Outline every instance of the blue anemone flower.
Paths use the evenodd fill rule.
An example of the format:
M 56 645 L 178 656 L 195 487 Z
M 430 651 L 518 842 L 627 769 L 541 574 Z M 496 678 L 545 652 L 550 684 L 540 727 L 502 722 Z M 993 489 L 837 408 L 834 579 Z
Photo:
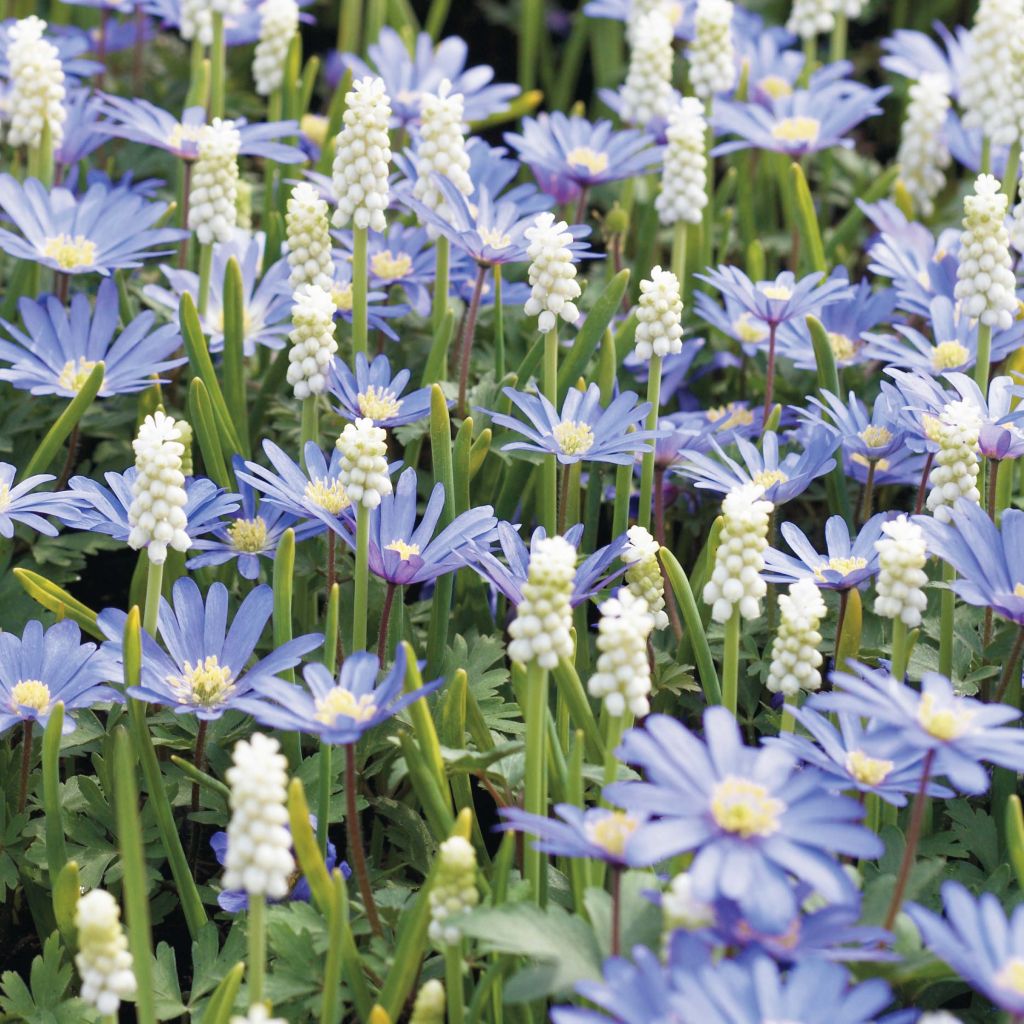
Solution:
M 332 257 L 333 280 L 330 292 L 335 304 L 335 317 L 352 324 L 354 295 L 353 290 L 351 255 L 342 250 L 333 250 Z M 376 289 L 367 292 L 367 320 L 369 329 L 381 332 L 394 341 L 398 341 L 398 333 L 388 324 L 389 320 L 404 316 L 408 311 L 408 307 L 393 301 L 386 289 Z M 281 286 L 290 299 L 293 293 L 286 280 Z
M 588 0 L 583 10 L 587 18 L 614 20 L 628 24 L 638 0 Z M 665 5 L 666 13 L 672 23 L 674 38 L 686 40 L 692 38 L 694 31 L 694 14 L 698 0 L 680 0 L 680 2 Z M 738 18 L 741 14 L 741 8 L 735 13 Z
M 44 517 L 50 515 L 66 521 L 67 516 L 74 510 L 68 492 L 32 492 L 40 485 L 56 479 L 52 474 L 35 474 L 14 485 L 17 468 L 11 464 L 0 461 L 0 536 L 10 539 L 14 534 L 14 526 L 16 522 L 26 525 L 38 533 L 56 537 L 58 529 Z
M 959 25 L 951 30 L 939 20 L 934 20 L 932 26 L 939 38 L 939 43 L 922 31 L 906 29 L 896 29 L 890 37 L 881 40 L 883 55 L 878 63 L 887 70 L 917 82 L 924 73 L 943 76 L 953 100 L 958 98 L 961 78 L 966 59 L 965 49 L 969 33 L 967 28 Z
M 403 394 L 411 376 L 409 369 L 401 369 L 392 376 L 390 361 L 386 355 L 376 355 L 370 363 L 364 353 L 356 353 L 354 374 L 341 359 L 335 359 L 330 369 L 328 380 L 328 390 L 341 403 L 335 410 L 345 419 L 369 418 L 378 426 L 389 429 L 423 419 L 430 415 L 430 388 L 420 388 L 407 394 Z
M 228 590 L 222 583 L 215 582 L 204 599 L 196 583 L 186 576 L 174 582 L 171 603 L 161 597 L 157 629 L 164 646 L 143 630 L 141 684 L 128 689 L 128 695 L 147 702 L 171 707 L 179 714 L 195 714 L 200 720 L 215 720 L 251 692 L 255 684 L 298 665 L 303 656 L 321 645 L 322 634 L 307 634 L 281 644 L 265 657 L 248 665 L 272 612 L 274 600 L 272 589 L 266 585 L 257 586 L 244 598 L 228 626 Z M 123 660 L 123 633 L 127 616 L 122 610 L 108 609 L 100 613 L 97 623 L 107 639 L 102 649 L 109 671 L 120 677 Z
M 889 397 L 883 394 L 876 399 L 869 415 L 866 405 L 850 390 L 846 404 L 829 390 L 821 389 L 821 398 L 810 396 L 807 401 L 814 408 L 797 410 L 811 430 L 834 428 L 838 432 L 842 446 L 848 452 L 860 455 L 865 461 L 876 462 L 902 449 L 905 444 L 905 435 L 900 418 L 891 406 Z
M 55 164 L 66 169 L 83 160 L 106 142 L 109 136 L 102 131 L 100 117 L 102 109 L 101 97 L 88 88 L 70 90 L 65 106 L 67 115 L 63 127 L 63 137 L 60 147 L 54 151 Z
M 107 677 L 94 643 L 81 643 L 81 633 L 78 625 L 69 620 L 60 621 L 45 630 L 38 620 L 26 623 L 21 638 L 12 632 L 0 631 L 0 734 L 20 723 L 28 725 L 36 723 L 45 728 L 53 708 L 58 701 L 64 703 L 63 733 L 72 732 L 76 726 L 71 711 L 101 703 L 119 703 L 124 700 L 119 692 L 105 685 Z
M 791 583 L 803 578 L 813 578 L 820 589 L 842 591 L 863 586 L 878 573 L 878 555 L 874 544 L 881 536 L 881 526 L 889 517 L 889 513 L 877 513 L 862 526 L 855 539 L 851 539 L 848 527 L 841 515 L 829 517 L 825 525 L 826 554 L 819 554 L 799 528 L 791 522 L 781 523 L 780 531 L 796 558 L 774 548 L 767 549 L 764 555 L 765 569 L 762 575 L 768 581 L 778 583 Z
M 96 182 L 79 197 L 62 186 L 48 190 L 35 177 L 20 182 L 8 173 L 0 176 L 0 206 L 24 237 L 0 228 L 0 249 L 17 259 L 27 260 L 65 274 L 98 273 L 105 276 L 117 269 L 138 267 L 147 259 L 168 254 L 171 245 L 189 236 L 188 232 L 177 228 L 153 227 L 167 211 L 166 202 L 153 202 L 133 192 Z
M 12 340 L 0 340 L 0 361 L 11 363 L 10 368 L 0 370 L 0 379 L 35 395 L 55 394 L 74 399 L 97 363 L 104 362 L 104 377 L 98 394 L 102 397 L 141 391 L 151 386 L 158 375 L 184 363 L 185 358 L 172 358 L 182 344 L 176 323 L 154 327 L 156 317 L 150 312 L 142 312 L 118 333 L 120 312 L 117 286 L 111 277 L 100 282 L 93 311 L 87 295 L 80 292 L 72 296 L 69 309 L 53 295 L 38 301 L 22 298 L 17 306 L 25 331 L 2 319 L 0 323 Z
M 843 903 L 855 898 L 856 890 L 834 853 L 872 858 L 880 855 L 884 847 L 878 837 L 860 824 L 864 810 L 855 800 L 835 795 L 813 769 L 798 769 L 795 757 L 777 747 L 750 748 L 744 745 L 738 724 L 728 709 L 713 707 L 705 710 L 703 741 L 676 720 L 663 715 L 650 715 L 643 728 L 628 731 L 616 755 L 643 770 L 646 781 L 617 782 L 605 787 L 605 797 L 624 809 L 656 815 L 661 819 L 647 827 L 645 838 L 653 857 L 665 858 L 689 851 L 695 855 L 690 870 L 696 898 L 707 903 L 722 897 L 734 900 L 756 929 L 777 930 L 790 922 L 799 908 L 792 878 L 811 884 L 827 903 Z

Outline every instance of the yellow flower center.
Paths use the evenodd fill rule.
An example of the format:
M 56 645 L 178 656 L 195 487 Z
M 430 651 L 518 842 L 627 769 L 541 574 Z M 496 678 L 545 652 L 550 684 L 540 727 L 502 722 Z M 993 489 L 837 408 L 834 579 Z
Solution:
M 762 285 L 760 289 L 764 296 L 772 300 L 787 301 L 792 297 L 793 291 L 788 286 L 775 284 Z
M 834 357 L 838 361 L 849 361 L 856 355 L 857 347 L 854 341 L 847 336 L 837 332 L 828 332 L 828 341 Z
M 11 502 L 10 495 L 10 490 L 8 485 L 0 485 L 0 513 L 4 512 L 9 506 Z
M 357 699 L 351 691 L 341 686 L 335 686 L 322 698 L 316 701 L 315 719 L 325 724 L 333 725 L 339 717 L 346 717 L 358 722 L 368 721 L 378 711 L 371 694 L 365 694 Z
M 300 118 L 300 131 L 315 144 L 321 147 L 325 144 L 328 126 L 328 119 L 324 116 L 307 113 Z
M 957 341 L 946 341 L 936 345 L 931 358 L 932 368 L 937 372 L 945 370 L 955 369 L 964 365 L 969 359 L 969 350 Z
M 406 254 L 393 255 L 389 248 L 374 254 L 370 262 L 371 269 L 374 275 L 382 280 L 391 281 L 404 277 L 412 269 L 412 258 Z
M 870 425 L 859 433 L 861 440 L 870 448 L 875 448 L 882 447 L 888 444 L 892 441 L 893 437 L 892 433 L 884 426 Z
M 752 478 L 753 482 L 765 488 L 766 490 L 778 483 L 785 482 L 789 479 L 787 474 L 778 469 L 773 470 L 767 470 L 754 474 Z
M 494 228 L 479 229 L 479 234 L 482 241 L 488 246 L 494 249 L 504 249 L 511 245 L 511 237 L 507 233 L 503 233 Z
M 824 562 L 815 570 L 815 576 L 820 580 L 824 580 L 824 571 L 829 570 L 846 576 L 855 571 L 866 567 L 868 561 L 862 557 L 848 557 L 844 558 L 836 557 Z
M 622 857 L 627 843 L 639 824 L 635 818 L 621 811 L 616 811 L 586 825 L 585 832 L 588 840 L 615 857 Z
M 778 99 L 791 95 L 793 91 L 791 84 L 784 78 L 778 75 L 767 75 L 760 80 L 758 84 L 760 89 L 769 96 L 774 99 Z
M 922 414 L 922 426 L 926 437 L 932 441 L 937 442 L 941 439 L 944 427 L 940 418 L 929 414 Z
M 225 334 L 225 312 L 223 307 L 214 314 L 210 314 L 208 320 L 212 333 L 217 334 Z M 252 325 L 252 315 L 248 309 L 243 308 L 243 335 L 248 336 L 251 331 Z
M 862 751 L 857 750 L 848 752 L 846 760 L 846 767 L 851 776 L 859 782 L 869 786 L 878 786 L 887 778 L 894 766 L 894 762 L 890 760 L 873 758 L 867 755 Z
M 265 520 L 258 516 L 252 519 L 238 518 L 227 528 L 233 546 L 237 551 L 247 553 L 260 553 L 265 549 L 267 541 L 267 530 Z
M 357 396 L 357 403 L 364 418 L 375 420 L 385 420 L 398 415 L 401 407 L 401 402 L 392 390 L 371 385 Z
M 347 283 L 337 284 L 331 289 L 331 298 L 338 310 L 344 312 L 351 311 L 353 307 L 353 288 L 351 282 Z
M 1014 596 L 1020 597 L 1024 597 L 1024 583 L 1018 582 L 1015 586 L 1013 592 Z
M 69 360 L 64 366 L 56 381 L 60 387 L 70 391 L 77 392 L 81 390 L 93 369 L 97 366 L 97 361 L 87 360 L 83 357 L 79 357 L 77 361 Z
M 553 430 L 553 435 L 563 453 L 567 455 L 581 455 L 590 450 L 594 442 L 594 432 L 588 424 L 570 420 L 558 423 Z
M 416 556 L 420 554 L 420 547 L 416 544 L 411 544 L 401 540 L 396 540 L 385 546 L 387 550 L 397 552 L 401 560 L 409 560 L 412 556 Z
M 794 116 L 785 118 L 772 127 L 771 133 L 773 138 L 784 142 L 812 144 L 818 139 L 821 128 L 821 123 L 818 119 L 806 116 Z
M 734 776 L 727 776 L 715 786 L 711 800 L 711 814 L 718 826 L 724 830 L 738 835 L 745 839 L 753 837 L 766 837 L 777 831 L 780 823 L 779 818 L 786 808 L 784 803 L 771 795 L 766 787 L 751 780 Z
M 884 471 L 888 469 L 891 464 L 889 460 L 884 458 L 878 459 L 869 459 L 864 455 L 860 453 L 854 453 L 850 456 L 851 461 L 863 466 L 870 467 L 873 463 L 877 470 Z
M 734 403 L 710 409 L 705 413 L 709 422 L 715 425 L 716 431 L 722 431 L 737 426 L 748 426 L 753 423 L 754 415 L 752 411 Z
M 566 155 L 567 162 L 571 165 L 585 168 L 593 174 L 598 174 L 607 169 L 609 161 L 605 153 L 598 152 L 589 147 L 581 146 L 572 149 Z
M 757 344 L 766 339 L 769 333 L 767 327 L 762 323 L 753 319 L 750 313 L 744 312 L 733 321 L 732 327 L 737 338 L 742 342 L 750 344 Z
M 314 504 L 333 515 L 337 515 L 351 504 L 342 485 L 338 480 L 316 479 L 307 484 L 305 491 L 305 497 Z
M 918 722 L 929 734 L 942 741 L 951 741 L 961 736 L 969 727 L 973 712 L 949 704 L 938 706 L 933 695 L 925 693 L 921 698 L 918 711 Z
M 83 235 L 70 236 L 64 233 L 46 239 L 42 251 L 44 257 L 54 260 L 62 270 L 67 271 L 94 266 L 96 253 L 96 245 Z
M 50 692 L 48 686 L 39 680 L 35 679 L 20 680 L 13 688 L 11 692 L 11 701 L 12 709 L 16 712 L 21 708 L 29 708 L 41 714 L 49 710 L 50 702 Z
M 1017 957 L 1012 957 L 996 975 L 994 979 L 997 986 L 1024 995 L 1024 959 Z
M 177 123 L 172 129 L 167 138 L 167 142 L 170 147 L 174 149 L 180 149 L 184 143 L 198 143 L 205 125 L 201 124 L 187 125 Z
M 206 708 L 210 708 L 222 704 L 234 690 L 232 679 L 232 672 L 229 666 L 222 666 L 214 654 L 193 666 L 188 660 L 184 664 L 184 671 L 179 675 L 168 676 L 167 681 L 181 704 L 195 704 Z

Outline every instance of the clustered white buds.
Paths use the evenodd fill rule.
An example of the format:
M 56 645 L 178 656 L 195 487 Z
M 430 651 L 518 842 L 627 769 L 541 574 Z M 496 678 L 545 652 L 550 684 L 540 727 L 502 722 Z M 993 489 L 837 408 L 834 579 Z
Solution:
M 670 622 L 665 609 L 664 580 L 658 559 L 659 545 L 653 536 L 643 526 L 635 525 L 627 530 L 628 542 L 621 554 L 621 560 L 628 565 L 625 576 L 628 588 L 633 594 L 645 602 L 655 629 L 665 629 Z
M 627 588 L 621 588 L 615 596 L 600 605 L 601 617 L 598 624 L 597 647 L 600 652 L 595 670 L 588 682 L 588 689 L 591 696 L 604 702 L 607 713 L 614 718 L 620 718 L 627 710 L 640 719 L 650 712 L 649 697 L 651 686 L 650 668 L 647 653 L 647 641 L 653 627 L 653 619 L 644 600 L 636 596 Z
M 736 82 L 737 68 L 732 33 L 734 7 L 731 0 L 698 0 L 695 17 L 695 36 L 689 51 L 689 76 L 694 95 L 705 101 L 717 94 L 730 90 Z
M 237 184 L 239 175 L 237 161 L 241 139 L 234 122 L 215 118 L 210 124 L 203 127 L 198 142 L 198 155 L 192 174 L 188 227 L 195 232 L 199 242 L 205 245 L 229 241 L 237 222 Z
M 181 0 L 180 15 L 180 35 L 186 41 L 197 39 L 205 48 L 213 44 L 213 13 L 219 13 L 225 17 L 241 13 L 245 7 L 244 0 Z
M 827 610 L 821 592 L 811 577 L 805 577 L 792 584 L 787 594 L 779 596 L 780 625 L 772 647 L 770 664 L 766 685 L 771 692 L 792 696 L 803 690 L 817 690 L 822 682 L 818 671 L 824 659 L 818 648 L 822 641 L 819 625 Z
M 226 777 L 230 790 L 231 817 L 227 829 L 227 846 L 224 864 L 224 886 L 228 889 L 243 889 L 248 895 L 282 899 L 289 892 L 289 877 L 294 869 L 286 803 L 288 778 L 287 763 L 277 740 L 260 733 L 254 733 L 250 739 L 237 742 L 232 753 L 232 766 L 227 770 Z
M 337 137 L 332 176 L 337 205 L 333 218 L 334 227 L 343 228 L 353 221 L 357 228 L 384 232 L 386 228 L 385 212 L 389 201 L 389 166 L 392 157 L 388 132 L 391 115 L 390 102 L 382 79 L 368 76 L 354 82 L 352 90 L 347 94 L 342 128 Z
M 44 127 L 48 127 L 53 147 L 58 148 L 63 139 L 63 125 L 66 118 L 64 73 L 57 48 L 43 37 L 47 23 L 33 15 L 14 22 L 9 28 L 6 54 L 10 87 L 6 104 L 10 122 L 7 140 L 11 146 L 37 147 L 41 144 Z
M 544 669 L 554 669 L 561 657 L 569 658 L 573 655 L 571 598 L 576 566 L 576 549 L 561 536 L 540 539 L 534 546 L 529 561 L 527 579 L 523 586 L 523 596 L 517 608 L 516 617 L 509 626 L 508 656 L 514 661 L 524 664 L 535 661 Z
M 460 836 L 452 836 L 441 844 L 438 851 L 438 865 L 435 881 L 430 891 L 429 900 L 431 918 L 428 931 L 431 940 L 440 946 L 458 944 L 461 940 L 461 933 L 457 927 L 450 923 L 450 919 L 466 912 L 477 905 L 479 898 L 476 882 L 477 863 L 475 850 L 470 842 Z
M 644 128 L 656 119 L 667 117 L 672 104 L 673 29 L 666 12 L 660 7 L 640 17 L 631 32 L 631 53 L 626 79 L 620 94 L 622 121 Z
M 429 979 L 423 983 L 418 992 L 411 1013 L 409 1024 L 444 1024 L 446 1017 L 446 1005 L 445 990 L 442 982 L 437 979 Z
M 859 18 L 866 6 L 868 0 L 832 0 L 834 9 L 836 13 L 842 14 L 849 19 Z
M 158 410 L 144 420 L 134 441 L 136 477 L 132 485 L 133 498 L 128 513 L 130 529 L 128 545 L 137 550 L 148 545 L 147 551 L 150 562 L 161 564 L 166 560 L 168 547 L 183 552 L 189 549 L 191 542 L 187 532 L 185 477 L 182 471 L 183 446 L 181 429 L 173 418 Z
M 575 323 L 580 314 L 573 301 L 581 295 L 581 288 L 576 279 L 576 267 L 572 260 L 571 245 L 573 238 L 565 221 L 555 221 L 553 213 L 545 212 L 537 215 L 534 224 L 524 232 L 529 244 L 527 253 L 530 258 L 529 281 L 532 291 L 524 307 L 527 316 L 538 316 L 538 328 L 543 334 L 554 329 L 558 317 L 571 324 Z
M 760 599 L 766 594 L 766 582 L 759 576 L 764 567 L 763 551 L 768 547 L 767 539 L 772 503 L 764 498 L 764 488 L 753 482 L 736 487 L 727 494 L 722 504 L 723 526 L 712 575 L 704 588 L 703 600 L 712 607 L 712 618 L 719 623 L 726 623 L 737 606 L 742 619 L 756 619 L 760 613 Z
M 961 497 L 976 503 L 980 501 L 980 492 L 976 484 L 980 469 L 978 444 L 981 420 L 977 407 L 965 401 L 947 403 L 938 419 L 929 419 L 929 435 L 939 446 L 929 478 L 930 489 L 927 500 L 927 509 L 941 522 L 950 522 L 952 508 Z
M 288 52 L 299 27 L 299 10 L 296 0 L 263 0 L 257 9 L 259 17 L 259 38 L 254 53 L 252 71 L 257 94 L 267 96 L 282 86 Z
M 835 20 L 832 0 L 794 0 L 785 28 L 790 32 L 799 36 L 803 39 L 811 39 L 822 33 L 832 32 Z
M 635 352 L 638 357 L 648 361 L 654 356 L 661 358 L 671 354 L 679 354 L 682 349 L 682 320 L 683 306 L 679 281 L 674 273 L 657 266 L 652 268 L 650 280 L 641 280 L 640 287 L 641 294 L 637 310 L 637 325 L 635 335 Z
M 944 169 L 950 164 L 951 158 L 945 139 L 944 128 L 950 105 L 947 77 L 939 74 L 925 73 L 909 89 L 910 99 L 902 129 L 901 140 L 897 156 L 902 181 L 922 215 L 928 216 L 934 211 L 934 198 L 945 185 Z
M 923 589 L 928 579 L 924 569 L 927 557 L 926 543 L 923 531 L 904 514 L 882 525 L 882 531 L 885 536 L 874 544 L 879 556 L 879 573 L 876 583 L 875 613 L 885 618 L 900 619 L 910 630 L 921 625 L 923 611 L 927 608 L 927 597 Z
M 322 199 L 314 186 L 308 182 L 300 182 L 293 188 L 287 203 L 286 222 L 288 249 L 288 260 L 291 271 L 289 282 L 293 291 L 304 284 L 314 284 L 327 291 L 333 287 L 333 277 L 332 250 L 327 202 Z
M 673 877 L 661 901 L 664 930 L 668 933 L 678 930 L 694 931 L 705 928 L 714 923 L 714 911 L 711 905 L 699 899 L 694 892 L 694 881 L 689 872 L 681 872 Z
M 1020 0 L 980 0 L 971 29 L 965 41 L 963 59 L 959 66 L 959 100 L 964 112 L 964 127 L 980 131 L 996 145 L 1010 145 L 1019 137 L 1024 81 L 1021 60 L 1022 39 L 1024 35 L 1024 2 Z
M 287 380 L 292 387 L 296 398 L 301 400 L 326 391 L 328 370 L 337 348 L 334 332 L 334 319 L 335 305 L 330 293 L 318 284 L 303 284 L 293 294 L 292 321 L 293 327 L 289 334 L 290 344 Z
M 451 82 L 446 79 L 441 82 L 436 94 L 424 93 L 420 107 L 420 129 L 415 151 L 417 176 L 413 194 L 428 207 L 444 215 L 448 212 L 447 203 L 434 175 L 445 177 L 463 196 L 469 196 L 474 189 L 469 173 L 470 161 L 465 145 L 463 117 L 464 101 L 462 94 L 451 92 Z
M 264 1003 L 256 1003 L 251 1006 L 245 1016 L 232 1016 L 230 1020 L 230 1024 L 287 1024 L 285 1018 L 271 1017 L 270 1012 Z
M 1005 223 L 1008 198 L 1000 189 L 1000 182 L 992 175 L 980 174 L 975 183 L 975 194 L 964 198 L 964 215 L 955 297 L 963 302 L 963 313 L 999 330 L 1010 329 L 1017 308 L 1016 280 L 1013 272 L 1008 233 Z
M 336 443 L 342 457 L 338 473 L 338 480 L 352 504 L 371 509 L 379 506 L 382 496 L 392 493 L 392 486 L 388 471 L 386 435 L 385 429 L 375 426 L 372 419 L 362 418 L 346 424 Z
M 707 204 L 707 161 L 705 139 L 707 127 L 701 102 L 694 97 L 684 97 L 673 105 L 669 114 L 660 191 L 655 200 L 655 206 L 661 223 L 666 226 L 681 222 L 696 224 L 701 222 L 704 208 Z
M 134 994 L 136 987 L 132 958 L 120 919 L 120 909 L 112 894 L 96 888 L 78 899 L 75 917 L 78 946 L 75 963 L 82 981 L 80 997 L 104 1016 L 116 1017 L 121 1001 Z

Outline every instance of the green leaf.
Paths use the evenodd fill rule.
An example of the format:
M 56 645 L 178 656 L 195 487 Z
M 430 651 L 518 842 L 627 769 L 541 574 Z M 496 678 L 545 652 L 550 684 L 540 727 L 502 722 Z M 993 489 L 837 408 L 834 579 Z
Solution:
M 187 1011 L 187 1006 L 183 1003 L 179 984 L 175 953 L 167 943 L 161 942 L 157 948 L 153 974 L 153 989 L 157 1019 L 161 1021 L 178 1017 Z
M 629 269 L 623 269 L 613 276 L 589 311 L 583 326 L 578 333 L 572 347 L 564 358 L 558 374 L 558 393 L 563 396 L 585 370 L 608 326 L 621 306 L 623 297 L 628 286 L 630 274 Z

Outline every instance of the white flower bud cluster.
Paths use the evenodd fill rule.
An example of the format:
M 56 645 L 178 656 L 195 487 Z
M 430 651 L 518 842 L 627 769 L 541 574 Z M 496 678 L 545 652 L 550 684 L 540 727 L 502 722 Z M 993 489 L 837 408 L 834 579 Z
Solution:
M 438 869 L 429 897 L 431 919 L 428 930 L 429 937 L 437 946 L 456 945 L 461 941 L 461 931 L 448 920 L 470 910 L 477 905 L 479 898 L 476 881 L 477 863 L 475 850 L 470 842 L 460 836 L 452 836 L 441 844 L 438 851 Z
M 671 879 L 668 890 L 663 894 L 661 903 L 664 929 L 667 934 L 677 930 L 695 931 L 709 926 L 715 922 L 713 906 L 695 897 L 693 877 L 687 872 L 681 872 Z
M 445 990 L 442 982 L 437 979 L 429 979 L 423 983 L 418 992 L 411 1013 L 409 1024 L 444 1024 L 446 1017 L 446 1005 Z
M 104 890 L 95 889 L 78 898 L 75 918 L 78 946 L 75 963 L 82 981 L 80 997 L 104 1016 L 116 1017 L 122 1000 L 134 994 L 136 987 L 132 958 L 120 919 L 120 909 L 114 897 Z
M 849 20 L 859 18 L 863 12 L 867 4 L 867 0 L 832 0 L 834 9 L 837 14 L 842 14 Z
M 951 522 L 952 507 L 961 498 L 977 503 L 981 500 L 977 482 L 980 469 L 978 444 L 981 420 L 977 407 L 965 401 L 955 401 L 946 405 L 937 421 L 933 421 L 929 433 L 939 446 L 929 478 L 930 489 L 927 500 L 927 508 L 939 522 Z
M 705 143 L 706 123 L 701 102 L 694 97 L 683 97 L 670 110 L 666 133 L 667 143 L 664 153 L 661 187 L 654 203 L 662 225 L 669 226 L 681 221 L 691 224 L 700 224 L 707 201 L 707 161 Z
M 655 119 L 667 117 L 673 101 L 672 70 L 674 56 L 673 43 L 673 28 L 664 10 L 659 7 L 638 19 L 633 30 L 629 65 L 626 78 L 620 94 L 622 121 L 644 128 Z
M 259 17 L 259 38 L 254 53 L 252 71 L 257 94 L 267 96 L 282 86 L 288 52 L 299 27 L 299 10 L 296 0 L 263 0 L 257 9 Z
M 362 418 L 346 424 L 336 443 L 337 448 L 343 454 L 338 473 L 338 479 L 352 505 L 361 505 L 368 510 L 379 506 L 383 495 L 392 494 L 392 486 L 388 471 L 386 435 L 385 429 L 375 426 L 372 419 Z
M 581 289 L 576 279 L 576 269 L 569 246 L 573 240 L 565 221 L 556 222 L 553 213 L 546 212 L 538 214 L 533 225 L 524 232 L 529 244 L 527 253 L 530 258 L 529 279 L 532 291 L 524 307 L 527 316 L 538 316 L 538 328 L 543 334 L 554 329 L 558 317 L 573 325 L 579 317 L 579 312 L 573 301 L 581 295 Z
M 960 66 L 959 99 L 964 112 L 964 127 L 981 131 L 996 145 L 1010 145 L 1019 137 L 1024 83 L 1021 61 L 1021 41 L 1024 34 L 1024 2 L 1020 0 L 980 0 L 972 26 L 964 45 L 964 58 Z
M 132 488 L 133 499 L 128 512 L 130 530 L 128 545 L 137 550 L 147 546 L 150 562 L 161 564 L 166 560 L 168 547 L 184 552 L 192 544 L 187 532 L 185 477 L 182 471 L 183 442 L 181 429 L 173 418 L 159 410 L 145 418 L 133 443 L 136 473 Z
M 470 158 L 466 151 L 463 119 L 464 99 L 461 93 L 451 93 L 451 82 L 445 78 L 441 83 L 436 94 L 425 93 L 421 99 L 419 135 L 415 151 L 417 175 L 413 195 L 427 206 L 444 216 L 448 214 L 448 206 L 433 174 L 445 176 L 462 195 L 469 196 L 473 191 L 473 183 L 469 175 Z
M 736 83 L 737 69 L 732 33 L 734 7 L 731 0 L 698 0 L 695 17 L 695 37 L 688 54 L 690 64 L 689 73 L 691 85 L 695 96 L 705 101 L 717 94 L 731 90 Z
M 195 232 L 199 242 L 204 245 L 230 241 L 237 222 L 237 184 L 239 175 L 237 161 L 241 139 L 234 122 L 215 118 L 203 128 L 198 141 L 198 156 L 192 174 L 188 227 Z
M 41 144 L 44 127 L 49 127 L 53 148 L 58 148 L 63 139 L 63 125 L 66 118 L 64 73 L 57 48 L 43 37 L 47 23 L 34 15 L 13 22 L 8 31 L 7 56 L 10 89 L 5 103 L 10 121 L 7 142 L 14 147 L 23 146 L 37 147 Z
M 785 26 L 788 31 L 805 39 L 815 38 L 818 34 L 831 32 L 835 23 L 833 0 L 794 0 Z
M 338 346 L 334 334 L 334 319 L 335 305 L 330 293 L 316 284 L 303 284 L 293 294 L 292 321 L 293 327 L 289 334 L 290 344 L 287 380 L 292 387 L 296 398 L 301 400 L 326 391 L 328 370 Z
M 305 284 L 313 284 L 328 292 L 333 288 L 332 248 L 327 203 L 320 196 L 316 188 L 308 182 L 300 182 L 293 188 L 287 203 L 286 224 L 288 247 L 287 257 L 291 271 L 289 283 L 293 291 Z
M 289 877 L 294 869 L 286 803 L 288 782 L 287 763 L 277 740 L 260 733 L 254 733 L 250 739 L 237 742 L 232 753 L 233 765 L 225 772 L 230 791 L 231 816 L 227 830 L 227 845 L 223 883 L 226 889 L 242 889 L 248 894 L 283 899 L 289 891 Z
M 636 596 L 627 588 L 621 588 L 615 596 L 600 605 L 601 617 L 598 624 L 597 648 L 600 652 L 595 670 L 588 681 L 588 690 L 591 696 L 604 702 L 607 713 L 614 718 L 620 718 L 628 711 L 639 719 L 650 712 L 649 697 L 651 686 L 650 669 L 647 653 L 647 641 L 653 627 L 653 620 L 644 600 Z
M 337 204 L 333 217 L 334 227 L 343 228 L 353 221 L 357 228 L 384 232 L 386 228 L 385 212 L 389 201 L 389 167 L 392 156 L 388 131 L 391 114 L 390 102 L 382 79 L 368 76 L 354 82 L 352 90 L 347 94 L 342 128 L 337 137 L 332 175 Z
M 256 1003 L 251 1006 L 245 1016 L 239 1016 L 235 1015 L 230 1018 L 230 1024 L 289 1024 L 284 1018 L 271 1017 L 270 1012 L 264 1003 Z
M 659 546 L 656 540 L 643 526 L 635 525 L 627 530 L 628 542 L 620 557 L 628 566 L 625 577 L 628 588 L 633 594 L 645 602 L 655 629 L 665 629 L 670 623 L 665 609 L 664 580 L 658 558 Z
M 226 17 L 239 14 L 245 9 L 244 0 L 181 0 L 180 13 L 180 36 L 188 42 L 196 38 L 205 48 L 213 44 L 213 13 L 219 13 Z
M 674 273 L 657 266 L 652 268 L 650 280 L 641 280 L 635 339 L 635 352 L 638 357 L 648 361 L 654 356 L 662 358 L 670 354 L 679 354 L 682 349 L 682 320 L 683 306 L 679 281 Z
M 770 664 L 766 685 L 771 692 L 792 696 L 803 690 L 817 690 L 822 682 L 818 671 L 824 659 L 818 648 L 822 641 L 819 625 L 827 610 L 822 595 L 812 577 L 805 577 L 792 584 L 787 594 L 779 596 L 780 625 L 772 647 Z
M 982 174 L 975 181 L 975 195 L 965 197 L 963 226 L 955 298 L 963 302 L 963 311 L 968 316 L 1000 330 L 1010 329 L 1017 308 L 1016 283 L 1005 222 L 1008 198 L 1000 189 L 1000 183 L 994 176 Z
M 879 573 L 876 583 L 875 613 L 885 618 L 900 619 L 910 630 L 921 625 L 923 611 L 927 608 L 927 597 L 923 589 L 928 580 L 924 568 L 927 558 L 926 543 L 923 531 L 904 515 L 882 525 L 882 532 L 886 535 L 874 544 L 879 556 Z
M 535 661 L 543 668 L 551 670 L 556 667 L 561 657 L 571 658 L 573 653 L 571 597 L 576 568 L 577 550 L 561 536 L 554 536 L 537 542 L 530 557 L 527 580 L 523 586 L 523 596 L 517 608 L 516 617 L 509 626 L 508 656 L 514 661 L 524 664 Z
M 703 600 L 711 606 L 712 619 L 720 623 L 727 623 L 737 605 L 742 619 L 756 619 L 760 613 L 760 600 L 766 593 L 766 584 L 760 575 L 764 567 L 763 551 L 768 547 L 767 539 L 772 503 L 764 498 L 764 488 L 757 484 L 747 483 L 736 487 L 727 494 L 722 504 L 723 526 L 713 572 L 703 591 Z
M 934 211 L 934 198 L 945 185 L 944 169 L 949 165 L 951 158 L 944 136 L 944 127 L 950 106 L 949 83 L 945 76 L 926 72 L 909 89 L 910 100 L 902 128 L 901 140 L 897 157 L 901 179 L 919 210 L 926 217 Z

